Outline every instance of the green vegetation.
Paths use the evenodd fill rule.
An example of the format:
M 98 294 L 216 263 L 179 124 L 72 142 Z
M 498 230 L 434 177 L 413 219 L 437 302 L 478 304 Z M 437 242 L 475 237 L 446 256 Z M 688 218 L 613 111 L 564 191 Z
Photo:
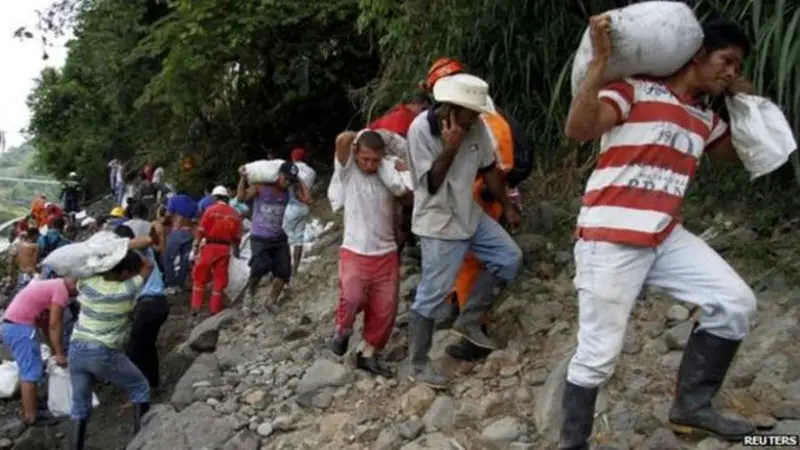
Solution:
M 76 27 L 66 66 L 60 71 L 46 70 L 30 99 L 33 116 L 31 128 L 38 166 L 60 177 L 79 166 L 84 173 L 105 173 L 105 163 L 114 156 L 171 165 L 190 154 L 197 161 L 192 180 L 232 181 L 235 167 L 248 159 L 262 157 L 267 147 L 283 151 L 300 142 L 316 153 L 316 163 L 329 163 L 333 135 L 348 126 L 357 127 L 411 91 L 437 56 L 459 57 L 475 73 L 489 80 L 496 102 L 525 125 L 537 144 L 538 172 L 527 186 L 535 198 L 572 197 L 578 192 L 593 160 L 591 148 L 566 141 L 561 130 L 569 103 L 568 81 L 572 55 L 590 15 L 630 3 L 626 1 L 499 0 L 478 2 L 463 0 L 332 0 L 318 3 L 293 0 L 59 0 L 45 17 L 44 31 L 58 30 L 66 21 Z M 697 0 L 698 15 L 718 13 L 743 24 L 756 45 L 746 71 L 760 91 L 783 106 L 798 130 L 800 123 L 800 0 L 765 2 L 746 0 Z M 744 172 L 704 163 L 693 199 L 738 207 L 759 206 L 758 222 L 765 228 L 797 208 L 795 177 L 800 177 L 800 164 L 795 158 L 794 165 L 752 185 Z M 106 178 L 98 176 L 86 181 L 100 190 Z
M 12 147 L 0 155 L 0 200 L 0 223 L 25 214 L 33 198 L 39 193 L 43 193 L 50 198 L 55 198 L 61 193 L 58 185 L 36 183 L 32 181 L 28 182 L 7 179 L 9 178 L 31 180 L 40 180 L 49 181 L 50 179 L 32 167 L 34 152 L 30 146 L 24 145 L 20 147 Z

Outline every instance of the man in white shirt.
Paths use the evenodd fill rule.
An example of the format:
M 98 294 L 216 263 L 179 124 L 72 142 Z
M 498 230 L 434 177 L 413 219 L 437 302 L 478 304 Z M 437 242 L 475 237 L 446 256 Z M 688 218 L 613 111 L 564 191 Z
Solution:
M 399 259 L 394 231 L 394 198 L 408 193 L 408 186 L 398 172 L 408 171 L 404 161 L 387 158 L 386 145 L 380 134 L 371 130 L 364 130 L 359 133 L 346 132 L 337 137 L 335 165 L 340 178 L 344 209 L 344 236 L 340 251 L 339 280 L 341 292 L 336 315 L 337 333 L 331 344 L 332 351 L 340 356 L 346 353 L 355 318 L 359 311 L 364 311 L 364 349 L 357 354 L 357 367 L 380 376 L 391 377 L 394 373 L 379 361 L 377 354 L 386 344 L 393 330 L 397 309 L 399 286 Z
M 448 379 L 431 366 L 428 354 L 431 347 L 435 321 L 447 319 L 451 310 L 445 301 L 462 265 L 464 257 L 470 249 L 485 267 L 479 275 L 472 293 L 453 324 L 452 330 L 478 347 L 493 349 L 494 345 L 481 328 L 481 320 L 494 301 L 494 290 L 515 279 L 522 262 L 522 251 L 498 222 L 489 217 L 474 200 L 472 188 L 476 176 L 482 175 L 487 187 L 502 205 L 507 222 L 513 227 L 519 223 L 519 212 L 508 205 L 503 181 L 497 166 L 495 147 L 488 128 L 478 115 L 494 110 L 488 95 L 488 85 L 482 80 L 466 73 L 444 77 L 434 85 L 433 93 L 436 104 L 413 121 L 408 132 L 408 162 L 414 185 L 414 208 L 412 218 L 412 232 L 419 237 L 422 252 L 421 277 L 409 317 L 412 363 L 410 378 L 435 388 L 445 388 Z

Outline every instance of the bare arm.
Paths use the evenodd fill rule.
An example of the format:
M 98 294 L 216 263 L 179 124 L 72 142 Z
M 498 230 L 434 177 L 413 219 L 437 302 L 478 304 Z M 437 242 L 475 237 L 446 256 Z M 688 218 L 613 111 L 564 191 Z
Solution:
M 63 312 L 64 308 L 60 305 L 52 302 L 49 312 L 49 320 L 48 333 L 50 345 L 53 351 L 54 356 L 64 357 L 65 355 L 62 341 L 63 331 Z
M 341 165 L 345 166 L 350 159 L 351 149 L 357 133 L 352 131 L 346 131 L 341 133 L 336 137 L 335 146 L 335 152 L 336 158 Z
M 152 238 L 149 236 L 143 236 L 145 237 L 134 238 L 129 240 L 128 247 L 133 250 L 140 249 L 145 249 L 151 246 L 153 242 Z
M 450 167 L 458 151 L 458 147 L 445 146 L 444 151 L 435 159 L 427 176 L 427 180 L 428 190 L 431 195 L 435 195 L 444 182 Z
M 295 184 L 295 192 L 297 200 L 309 206 L 312 202 L 311 193 L 310 195 L 309 188 L 303 182 L 298 180 Z
M 618 112 L 609 104 L 599 98 L 599 92 L 603 85 L 603 75 L 605 67 L 605 62 L 595 62 L 590 64 L 587 74 L 579 91 L 573 100 L 569 111 L 565 127 L 565 133 L 569 138 L 583 142 L 597 139 L 616 125 L 620 119 Z
M 720 161 L 733 162 L 741 164 L 741 160 L 732 143 L 731 137 L 729 136 L 722 138 L 718 143 L 712 143 L 712 145 L 706 148 L 706 154 L 713 159 Z
M 504 173 L 500 168 L 495 165 L 487 170 L 482 177 L 487 188 L 495 200 L 500 203 L 505 211 L 508 207 L 508 198 L 505 191 Z
M 237 199 L 241 202 L 246 202 L 256 196 L 258 192 L 257 186 L 248 184 L 247 178 L 245 174 L 241 174 L 239 182 L 237 186 Z

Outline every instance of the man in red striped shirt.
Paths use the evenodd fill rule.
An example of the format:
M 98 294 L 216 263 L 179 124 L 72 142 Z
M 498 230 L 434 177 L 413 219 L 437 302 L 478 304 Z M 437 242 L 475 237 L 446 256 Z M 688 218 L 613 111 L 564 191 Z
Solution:
M 703 317 L 691 333 L 678 373 L 675 399 L 669 414 L 670 427 L 677 432 L 700 432 L 735 441 L 755 430 L 747 421 L 723 417 L 710 405 L 748 329 L 749 318 L 756 308 L 756 297 L 745 281 L 705 242 L 681 226 L 679 214 L 683 199 L 703 153 L 726 159 L 738 159 L 732 145 L 727 124 L 702 103 L 704 97 L 752 90 L 740 76 L 741 65 L 751 47 L 747 37 L 738 26 L 718 19 L 704 25 L 704 43 L 693 59 L 676 73 L 664 79 L 628 78 L 603 85 L 602 77 L 611 51 L 608 16 L 595 16 L 590 22 L 595 58 L 571 107 L 565 130 L 569 137 L 583 142 L 601 138 L 597 166 L 588 181 L 578 221 L 575 283 L 579 299 L 579 319 L 578 348 L 569 366 L 563 400 L 565 415 L 561 437 L 561 449 L 588 449 L 598 386 L 610 378 L 623 344 L 629 314 L 644 284 L 656 285 L 678 299 L 696 304 L 703 310 Z

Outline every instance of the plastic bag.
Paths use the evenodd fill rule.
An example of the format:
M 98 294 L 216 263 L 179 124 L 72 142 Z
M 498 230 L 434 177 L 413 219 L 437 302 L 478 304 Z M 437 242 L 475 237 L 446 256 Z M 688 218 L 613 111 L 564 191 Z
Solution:
M 344 193 L 341 178 L 341 173 L 342 167 L 338 160 L 334 156 L 334 171 L 328 187 L 327 194 L 331 207 L 332 212 L 337 212 L 344 206 Z
M 605 82 L 638 74 L 662 77 L 670 75 L 687 63 L 701 46 L 703 41 L 703 32 L 700 24 L 690 7 L 683 2 L 661 1 L 650 1 L 635 4 L 606 12 L 611 16 L 611 37 L 612 50 L 605 72 Z M 590 31 L 586 28 L 574 58 L 571 79 L 572 95 L 576 94 L 585 76 L 593 56 Z
M 4 361 L 0 366 L 0 398 L 11 398 L 16 394 L 19 388 L 19 367 L 15 361 Z
M 48 394 L 47 405 L 48 409 L 53 416 L 58 417 L 69 416 L 71 412 L 72 394 L 70 375 L 67 369 L 58 366 L 50 359 L 47 366 L 48 378 Z M 95 408 L 100 404 L 98 398 L 95 393 L 92 393 L 92 407 Z
M 765 98 L 753 95 L 738 94 L 725 99 L 730 118 L 730 127 L 732 143 L 745 168 L 751 173 L 751 180 L 774 171 L 787 162 L 789 157 L 797 148 L 797 143 L 791 127 L 780 108 L 772 102 Z
M 109 231 L 100 231 L 85 241 L 66 245 L 58 248 L 48 255 L 41 264 L 47 266 L 59 276 L 75 278 L 86 278 L 110 270 L 126 256 L 128 249 L 128 239 L 122 238 Z
M 249 182 L 254 184 L 261 183 L 272 183 L 276 181 L 278 177 L 280 167 L 285 161 L 281 159 L 276 159 L 272 160 L 260 160 L 249 163 L 245 165 L 245 169 Z
M 224 292 L 231 302 L 236 302 L 244 291 L 246 287 L 250 274 L 250 268 L 247 262 L 247 259 L 241 258 L 236 258 L 232 256 L 229 261 L 228 268 L 228 284 L 224 291 Z

